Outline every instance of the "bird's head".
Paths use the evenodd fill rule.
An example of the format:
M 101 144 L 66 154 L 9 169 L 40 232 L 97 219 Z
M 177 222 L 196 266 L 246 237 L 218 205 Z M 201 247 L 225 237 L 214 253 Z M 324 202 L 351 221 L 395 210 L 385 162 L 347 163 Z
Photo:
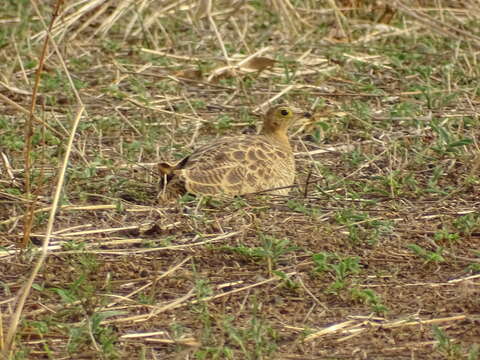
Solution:
M 273 133 L 286 133 L 289 127 L 297 120 L 301 118 L 310 118 L 311 114 L 294 107 L 286 105 L 279 105 L 271 107 L 266 113 L 263 126 L 262 133 L 266 134 Z

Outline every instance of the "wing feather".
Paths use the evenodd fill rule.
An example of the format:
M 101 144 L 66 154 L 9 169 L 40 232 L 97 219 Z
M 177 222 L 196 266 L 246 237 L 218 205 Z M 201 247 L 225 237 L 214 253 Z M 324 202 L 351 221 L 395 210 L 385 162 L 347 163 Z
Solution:
M 245 136 L 222 138 L 198 149 L 188 157 L 177 164 L 173 173 L 172 185 L 176 190 L 181 186 L 187 191 L 195 194 L 212 195 L 226 194 L 231 196 L 251 193 L 278 187 L 291 185 L 294 180 L 294 163 L 293 154 L 279 146 L 263 136 L 243 135 Z M 276 191 L 276 193 L 287 193 L 288 189 L 284 191 Z

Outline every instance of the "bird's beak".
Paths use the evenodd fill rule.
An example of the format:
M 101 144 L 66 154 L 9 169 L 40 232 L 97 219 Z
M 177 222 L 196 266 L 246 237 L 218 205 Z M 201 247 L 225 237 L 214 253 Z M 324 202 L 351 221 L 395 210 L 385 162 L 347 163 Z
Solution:
M 296 108 L 294 108 L 292 109 L 295 115 L 296 120 L 306 119 L 310 119 L 312 118 L 312 114 L 302 109 Z
M 294 134 L 296 134 L 303 129 L 309 124 L 311 123 L 313 118 L 312 114 L 302 109 L 297 109 L 296 107 L 293 111 L 295 116 L 294 116 L 293 120 L 290 124 L 290 125 L 294 125 L 297 129 Z

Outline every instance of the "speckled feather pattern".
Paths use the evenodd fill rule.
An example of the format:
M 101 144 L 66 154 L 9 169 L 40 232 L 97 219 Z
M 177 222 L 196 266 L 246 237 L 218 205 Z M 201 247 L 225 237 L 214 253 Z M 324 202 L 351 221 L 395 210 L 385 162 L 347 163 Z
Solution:
M 295 177 L 295 168 L 293 155 L 291 149 L 286 149 L 279 144 L 275 144 L 274 140 L 262 135 L 250 136 L 245 135 L 238 137 L 226 137 L 199 149 L 189 157 L 183 168 L 176 171 L 180 181 L 185 184 L 186 191 L 196 194 L 209 195 L 223 194 L 232 196 L 250 193 L 292 185 Z M 277 194 L 287 194 L 290 189 L 279 189 L 271 192 Z
M 217 195 L 231 196 L 240 195 L 273 189 L 270 193 L 284 195 L 288 194 L 290 186 L 294 183 L 295 175 L 295 165 L 293 153 L 286 133 L 289 123 L 294 116 L 290 108 L 284 107 L 271 108 L 267 113 L 263 132 L 258 135 L 242 135 L 234 137 L 223 137 L 197 149 L 192 154 L 175 165 L 164 164 L 161 170 L 165 175 L 167 182 L 162 197 L 171 198 L 187 192 L 199 195 Z M 288 108 L 288 119 L 282 119 L 279 112 Z M 265 125 L 270 127 L 265 130 Z M 288 187 L 281 189 L 277 188 Z

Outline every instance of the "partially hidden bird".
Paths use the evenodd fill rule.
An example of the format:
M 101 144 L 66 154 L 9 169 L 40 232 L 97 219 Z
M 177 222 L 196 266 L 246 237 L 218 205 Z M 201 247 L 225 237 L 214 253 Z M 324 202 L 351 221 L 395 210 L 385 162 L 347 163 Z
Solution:
M 197 149 L 190 155 L 173 165 L 165 162 L 159 163 L 158 167 L 161 177 L 161 190 L 159 197 L 164 200 L 170 200 L 188 193 L 196 195 L 219 196 L 232 197 L 238 195 L 268 191 L 272 194 L 287 195 L 294 182 L 295 176 L 295 160 L 287 132 L 291 124 L 301 118 L 309 118 L 311 115 L 294 107 L 285 105 L 278 105 L 270 108 L 264 116 L 263 126 L 259 134 L 223 137 Z

